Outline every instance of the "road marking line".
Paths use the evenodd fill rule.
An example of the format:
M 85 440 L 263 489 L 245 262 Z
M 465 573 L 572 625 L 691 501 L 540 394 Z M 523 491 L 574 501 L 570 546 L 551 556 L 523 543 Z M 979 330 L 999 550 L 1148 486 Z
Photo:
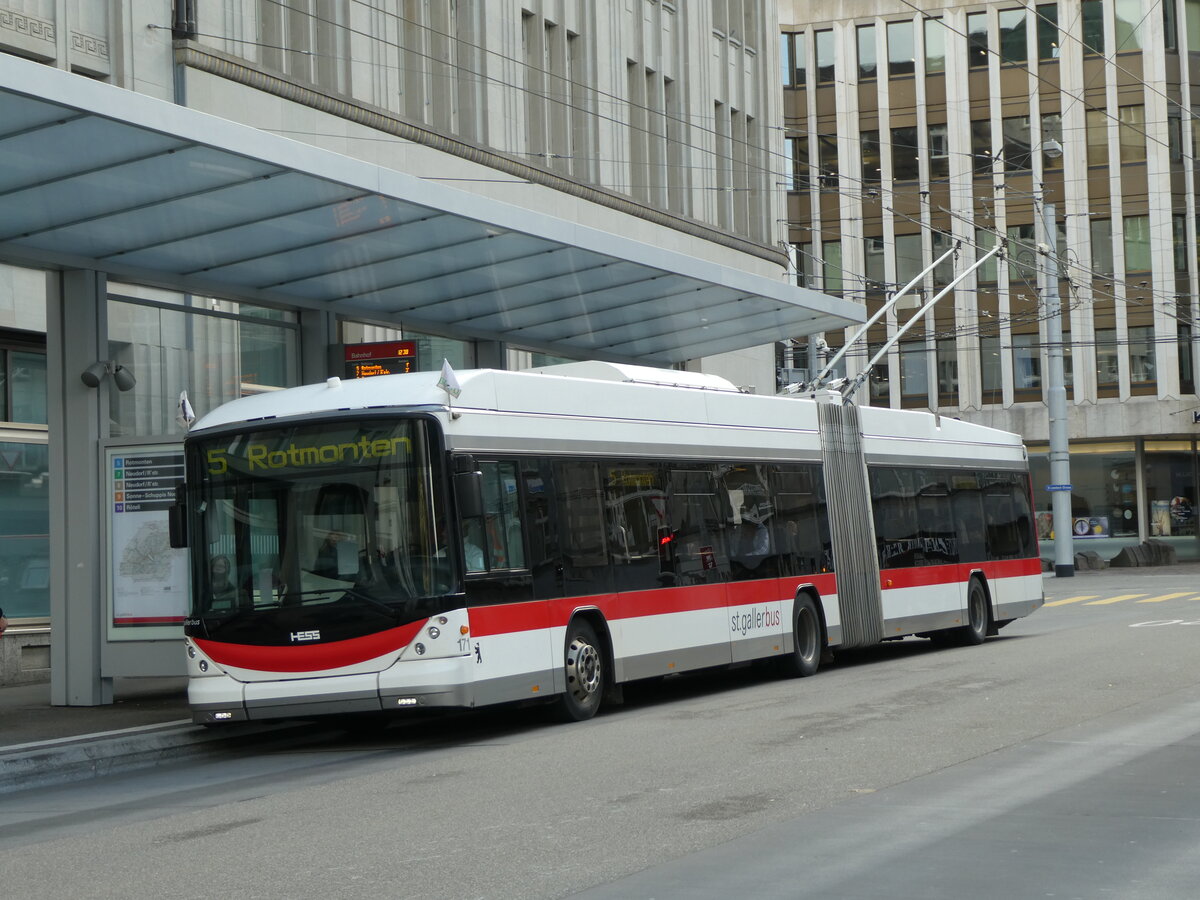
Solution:
M 1120 595 L 1099 600 L 1094 600 L 1084 605 L 1104 605 L 1116 603 L 1145 596 L 1144 594 L 1128 594 L 1124 595 Z
M 1043 605 L 1046 607 L 1053 607 L 1094 599 L 1100 595 L 1084 595 L 1082 596 L 1067 598 L 1048 602 Z
M 1155 603 L 1185 597 L 1193 597 L 1193 592 L 1181 592 L 1143 599 L 1135 602 L 1142 603 Z

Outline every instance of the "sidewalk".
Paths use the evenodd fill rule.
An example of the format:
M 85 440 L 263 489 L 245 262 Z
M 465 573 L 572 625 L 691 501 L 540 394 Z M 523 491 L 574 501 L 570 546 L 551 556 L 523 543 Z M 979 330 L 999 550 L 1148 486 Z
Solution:
M 239 724 L 212 729 L 193 724 L 187 704 L 186 678 L 118 678 L 114 684 L 114 704 L 101 706 L 52 707 L 49 683 L 0 686 L 0 795 L 150 766 L 185 757 L 226 751 L 249 742 L 261 742 L 271 737 L 285 741 L 314 730 L 311 723 L 296 720 Z

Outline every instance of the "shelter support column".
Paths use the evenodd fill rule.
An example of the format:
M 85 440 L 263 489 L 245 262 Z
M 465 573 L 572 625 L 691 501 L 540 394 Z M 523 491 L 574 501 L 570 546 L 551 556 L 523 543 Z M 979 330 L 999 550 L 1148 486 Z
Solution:
M 300 384 L 310 384 L 322 382 L 332 375 L 343 375 L 344 365 L 337 354 L 338 348 L 337 344 L 338 338 L 336 317 L 334 313 L 315 309 L 303 309 L 299 311 L 300 335 Z
M 99 450 L 108 409 L 108 378 L 97 388 L 86 387 L 79 374 L 94 361 L 108 359 L 105 322 L 106 278 L 101 272 L 76 270 L 63 273 L 47 304 L 47 378 L 50 466 L 51 703 L 60 706 L 91 706 L 112 703 L 112 679 L 102 677 L 102 647 L 105 637 L 105 608 L 102 580 L 102 511 Z
M 475 364 L 477 368 L 507 369 L 507 344 L 499 341 L 480 340 L 475 342 Z M 431 362 L 437 362 L 431 368 L 440 368 L 440 360 Z

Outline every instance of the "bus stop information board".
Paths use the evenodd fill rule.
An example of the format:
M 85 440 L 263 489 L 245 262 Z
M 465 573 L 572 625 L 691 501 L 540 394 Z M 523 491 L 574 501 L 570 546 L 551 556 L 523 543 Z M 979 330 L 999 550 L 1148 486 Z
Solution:
M 185 550 L 171 548 L 168 539 L 167 511 L 174 501 L 175 488 L 184 481 L 184 464 L 182 448 L 170 445 L 108 448 L 109 494 L 109 591 L 113 626 L 160 626 L 182 624 L 188 605 L 187 555 Z
M 410 373 L 416 369 L 417 357 L 417 346 L 415 341 L 393 341 L 345 345 L 346 378 L 361 378 L 381 375 Z

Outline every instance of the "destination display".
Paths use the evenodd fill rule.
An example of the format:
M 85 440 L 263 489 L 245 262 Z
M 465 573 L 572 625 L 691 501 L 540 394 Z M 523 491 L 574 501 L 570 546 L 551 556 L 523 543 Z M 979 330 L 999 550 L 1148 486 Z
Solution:
M 112 448 L 107 451 L 110 488 L 109 543 L 109 594 L 112 624 L 116 627 L 179 625 L 186 616 L 188 603 L 187 550 L 170 548 L 167 511 L 174 501 L 177 486 L 184 482 L 184 459 L 182 449 L 162 444 L 139 448 Z
M 344 354 L 345 362 L 345 377 L 350 378 L 361 378 L 393 374 L 406 374 L 417 370 L 417 343 L 413 341 L 389 341 L 346 345 Z

